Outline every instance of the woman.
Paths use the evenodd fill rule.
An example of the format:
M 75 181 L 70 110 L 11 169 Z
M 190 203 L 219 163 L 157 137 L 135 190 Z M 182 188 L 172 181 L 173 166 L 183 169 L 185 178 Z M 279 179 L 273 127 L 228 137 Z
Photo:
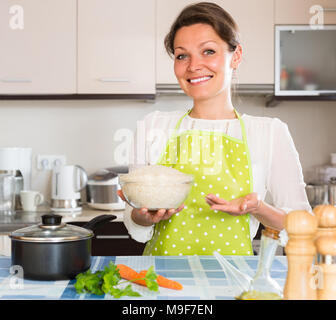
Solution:
M 230 95 L 232 74 L 238 67 L 242 59 L 242 49 L 236 24 L 230 15 L 216 4 L 204 2 L 186 7 L 177 18 L 165 40 L 165 45 L 168 52 L 174 56 L 174 72 L 181 87 L 186 94 L 193 99 L 193 107 L 187 112 L 154 112 L 145 117 L 146 147 L 145 154 L 151 153 L 154 144 L 149 142 L 149 134 L 159 129 L 163 132 L 171 134 L 158 143 L 162 153 L 162 158 L 152 157 L 151 164 L 167 165 L 186 173 L 193 174 L 196 181 L 187 200 L 180 208 L 150 212 L 146 209 L 126 209 L 124 222 L 131 236 L 136 240 L 147 243 L 144 255 L 212 255 L 214 250 L 227 255 L 253 255 L 252 240 L 258 229 L 259 223 L 277 230 L 284 229 L 284 217 L 287 212 L 294 209 L 311 210 L 307 200 L 300 162 L 287 126 L 278 119 L 240 115 L 233 106 Z M 264 201 L 267 190 L 271 193 L 275 207 Z M 178 150 L 175 159 L 171 159 L 172 150 Z M 156 139 L 158 134 L 152 134 Z

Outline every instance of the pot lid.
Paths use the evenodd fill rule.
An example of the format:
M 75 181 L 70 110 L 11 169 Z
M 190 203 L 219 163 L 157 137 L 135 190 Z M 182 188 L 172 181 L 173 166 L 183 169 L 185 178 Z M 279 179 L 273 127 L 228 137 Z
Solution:
M 75 241 L 88 239 L 94 236 L 92 231 L 78 226 L 62 223 L 62 216 L 55 214 L 46 214 L 42 216 L 42 223 L 32 226 L 27 227 L 14 231 L 9 235 L 12 239 L 30 242 L 41 242 L 45 243 L 56 242 L 62 242 Z

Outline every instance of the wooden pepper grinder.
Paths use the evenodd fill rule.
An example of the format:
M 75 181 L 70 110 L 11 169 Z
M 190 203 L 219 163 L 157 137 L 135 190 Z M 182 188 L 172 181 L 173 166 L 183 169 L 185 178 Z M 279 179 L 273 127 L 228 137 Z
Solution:
M 318 226 L 316 234 L 316 239 L 320 236 L 324 236 L 329 235 L 336 236 L 336 207 L 335 207 L 331 205 L 316 205 L 318 206 L 314 207 L 313 212 L 316 217 L 318 222 Z
M 284 289 L 284 300 L 313 300 L 317 299 L 316 288 L 310 284 L 312 277 L 311 270 L 316 252 L 316 249 L 314 243 L 314 239 L 317 228 L 317 220 L 315 216 L 307 211 L 301 210 L 289 212 L 285 219 L 285 228 L 288 234 L 289 239 L 285 248 L 285 252 L 287 256 L 288 266 L 288 271 Z
M 319 236 L 315 242 L 316 248 L 319 256 L 318 261 L 319 261 L 318 266 L 321 268 L 318 274 L 319 278 L 318 280 L 319 284 L 317 288 L 317 296 L 318 300 L 336 300 L 336 240 L 336 236 L 327 236 Z

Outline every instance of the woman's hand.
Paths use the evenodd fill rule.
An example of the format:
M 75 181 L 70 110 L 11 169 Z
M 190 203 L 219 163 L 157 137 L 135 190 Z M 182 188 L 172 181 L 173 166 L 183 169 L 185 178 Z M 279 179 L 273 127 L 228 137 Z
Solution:
M 208 194 L 205 198 L 206 201 L 210 206 L 212 210 L 217 210 L 221 211 L 226 212 L 234 216 L 242 215 L 248 213 L 253 213 L 257 211 L 261 204 L 260 196 L 256 193 L 250 193 L 248 195 L 228 201 L 220 198 L 212 194 Z
M 174 214 L 175 214 L 179 212 L 184 208 L 184 204 L 182 204 L 179 208 L 166 210 L 167 209 L 160 209 L 157 211 L 150 211 L 146 208 L 136 209 L 135 207 L 132 211 L 132 218 L 134 222 L 140 225 L 145 226 L 150 226 L 161 221 L 162 220 L 168 220 Z M 119 197 L 130 205 L 123 194 L 122 190 L 117 190 Z

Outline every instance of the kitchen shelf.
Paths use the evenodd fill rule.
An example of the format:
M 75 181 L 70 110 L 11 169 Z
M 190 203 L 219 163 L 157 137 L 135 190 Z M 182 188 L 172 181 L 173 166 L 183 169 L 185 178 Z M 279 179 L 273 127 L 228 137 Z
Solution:
M 336 95 L 327 95 L 307 96 L 278 96 L 272 95 L 267 97 L 266 98 L 266 107 L 273 107 L 277 106 L 280 102 L 285 101 L 335 101 L 336 99 Z

